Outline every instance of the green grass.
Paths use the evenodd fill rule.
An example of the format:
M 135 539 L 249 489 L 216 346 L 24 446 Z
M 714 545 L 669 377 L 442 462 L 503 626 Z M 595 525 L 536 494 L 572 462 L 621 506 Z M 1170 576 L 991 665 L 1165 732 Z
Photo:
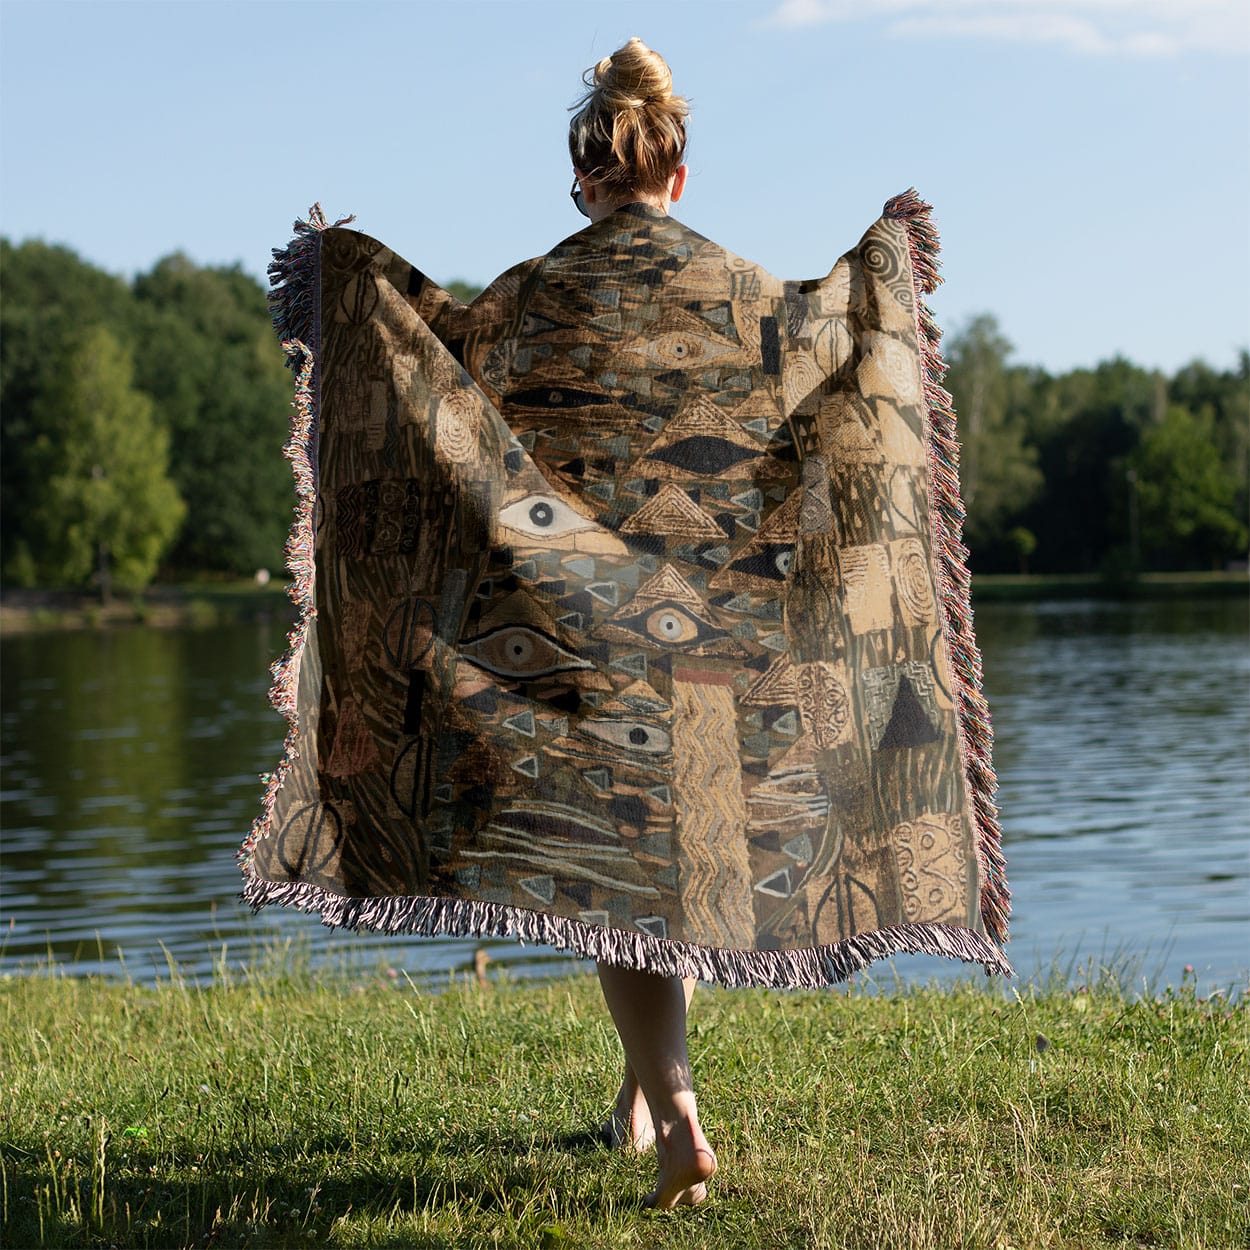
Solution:
M 5 1246 L 298 1247 L 866 1247 L 1245 1247 L 1250 1235 L 1250 1074 L 1246 999 L 1198 998 L 1191 981 L 1150 998 L 1126 996 L 1112 977 L 1092 986 L 1025 988 L 1012 997 L 982 983 L 911 991 L 794 993 L 700 989 L 691 1010 L 691 1049 L 704 1124 L 721 1162 L 705 1206 L 663 1214 L 639 1209 L 655 1161 L 607 1151 L 586 1137 L 606 1111 L 620 1076 L 617 1042 L 593 978 L 422 991 L 386 975 L 284 972 L 279 968 L 195 987 L 176 980 L 153 989 L 112 981 L 33 976 L 0 981 L 0 1125 Z

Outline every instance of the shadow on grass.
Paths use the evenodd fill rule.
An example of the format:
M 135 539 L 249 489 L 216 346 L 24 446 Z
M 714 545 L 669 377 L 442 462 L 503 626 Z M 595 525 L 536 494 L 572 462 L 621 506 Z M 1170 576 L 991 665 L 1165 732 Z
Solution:
M 146 1153 L 127 1166 L 112 1161 L 106 1176 L 62 1166 L 56 1161 L 0 1146 L 7 1189 L 4 1245 L 62 1247 L 105 1244 L 116 1246 L 276 1247 L 327 1243 L 340 1219 L 368 1226 L 368 1245 L 438 1247 L 465 1244 L 461 1240 L 414 1229 L 423 1214 L 435 1220 L 453 1211 L 460 1220 L 494 1214 L 521 1234 L 528 1230 L 539 1245 L 540 1224 L 555 1213 L 535 1205 L 535 1195 L 550 1191 L 554 1174 L 567 1174 L 572 1155 L 611 1155 L 594 1131 L 523 1135 L 465 1128 L 402 1144 L 396 1140 L 353 1150 L 341 1138 L 301 1139 L 297 1161 L 288 1145 L 210 1154 L 190 1177 L 186 1167 Z M 581 1216 L 597 1222 L 641 1205 L 642 1188 L 630 1199 L 605 1184 L 604 1167 L 586 1168 L 583 1159 L 576 1164 L 579 1174 L 602 1179 L 578 1190 L 576 1201 Z

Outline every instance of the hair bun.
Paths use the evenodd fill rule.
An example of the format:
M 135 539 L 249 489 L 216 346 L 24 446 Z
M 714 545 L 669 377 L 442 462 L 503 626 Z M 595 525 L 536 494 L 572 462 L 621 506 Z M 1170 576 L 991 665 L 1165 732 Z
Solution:
M 611 95 L 610 104 L 616 108 L 639 108 L 649 104 L 667 104 L 672 97 L 672 75 L 664 59 L 648 47 L 637 37 L 633 37 L 621 49 L 597 63 L 593 71 L 593 79 L 588 85 Z
M 614 195 L 662 190 L 683 160 L 686 141 L 685 124 L 689 109 L 685 98 L 673 95 L 671 71 L 663 58 L 636 37 L 584 73 L 586 90 L 570 123 L 569 150 L 575 167 L 589 174 Z

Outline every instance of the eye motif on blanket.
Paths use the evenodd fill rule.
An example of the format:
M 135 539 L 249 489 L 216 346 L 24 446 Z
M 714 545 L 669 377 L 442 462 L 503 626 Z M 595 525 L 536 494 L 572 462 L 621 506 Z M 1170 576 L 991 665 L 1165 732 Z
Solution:
M 955 955 L 1004 973 L 1007 902 L 962 548 L 952 414 L 938 384 L 937 334 L 918 296 L 936 281 L 927 208 L 908 192 L 821 281 L 785 284 L 645 205 L 631 205 L 506 274 L 466 307 L 373 238 L 314 219 L 275 264 L 277 321 L 303 374 L 292 454 L 305 494 L 290 553 L 305 611 L 277 677 L 276 702 L 294 718 L 287 750 L 243 853 L 246 898 L 316 908 L 327 922 L 418 932 L 510 933 L 642 967 L 742 983 L 823 984 L 896 949 Z

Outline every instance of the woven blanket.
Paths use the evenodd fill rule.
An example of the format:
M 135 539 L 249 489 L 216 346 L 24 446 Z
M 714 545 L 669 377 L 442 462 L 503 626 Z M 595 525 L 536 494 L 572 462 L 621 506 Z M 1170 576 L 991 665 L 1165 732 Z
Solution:
M 630 204 L 508 272 L 466 306 L 377 240 L 312 213 L 272 265 L 274 318 L 297 375 L 292 458 L 300 504 L 287 552 L 300 616 L 275 675 L 273 701 L 291 722 L 286 746 L 241 855 L 245 901 L 312 909 L 329 925 L 425 934 L 510 935 L 621 965 L 738 985 L 811 986 L 831 983 L 891 952 L 932 952 L 1004 973 L 1008 903 L 961 525 L 954 417 L 924 296 L 936 283 L 937 240 L 926 205 L 908 191 L 821 280 L 785 283 L 646 204 Z

